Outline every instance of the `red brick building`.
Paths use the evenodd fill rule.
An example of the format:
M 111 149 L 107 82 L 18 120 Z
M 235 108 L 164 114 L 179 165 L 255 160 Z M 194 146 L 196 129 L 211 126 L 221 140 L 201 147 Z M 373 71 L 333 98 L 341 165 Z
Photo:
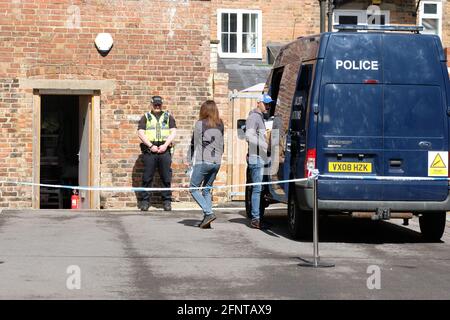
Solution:
M 320 0 L 211 0 L 211 38 L 220 40 L 219 55 L 225 58 L 266 58 L 267 50 L 267 44 L 274 42 L 283 42 L 290 41 L 300 36 L 316 34 L 320 31 Z M 375 24 L 380 19 L 379 23 L 389 25 L 425 25 L 425 32 L 439 34 L 445 47 L 450 45 L 450 2 L 443 0 L 331 0 L 332 7 L 326 6 L 326 23 L 330 13 L 333 24 Z
M 179 185 L 186 181 L 180 158 L 184 158 L 188 139 L 181 129 L 190 130 L 199 110 L 200 103 L 211 96 L 210 67 L 210 1 L 194 0 L 111 1 L 85 0 L 81 1 L 1 0 L 0 7 L 0 180 L 41 183 L 60 183 L 99 186 L 140 186 L 142 168 L 137 131 L 137 121 L 149 108 L 150 96 L 157 94 L 163 96 L 167 107 L 175 117 L 180 131 L 174 157 L 174 185 Z M 38 207 L 44 203 L 58 207 L 62 198 L 66 202 L 68 197 L 43 188 L 4 183 L 0 184 L 0 207 Z M 83 208 L 136 208 L 136 194 L 123 192 L 83 192 Z M 110 33 L 114 42 L 110 52 L 102 55 L 93 43 L 99 33 Z M 187 193 L 174 195 L 177 200 L 187 200 L 191 197 Z
M 229 78 L 226 68 L 217 68 L 223 61 L 253 60 L 250 70 L 257 64 L 262 65 L 258 79 L 271 69 L 267 62 L 272 44 L 287 42 L 299 36 L 319 33 L 319 0 L 64 0 L 56 1 L 30 0 L 0 0 L 0 208 L 67 207 L 70 194 L 53 189 L 5 182 L 24 182 L 119 187 L 140 186 L 142 166 L 136 128 L 140 116 L 149 109 L 150 97 L 156 94 L 163 96 L 167 107 L 176 118 L 179 131 L 174 155 L 173 186 L 187 185 L 184 161 L 190 138 L 190 131 L 203 101 L 213 97 L 218 103 L 227 128 L 233 127 L 229 99 Z M 336 23 L 368 23 L 366 9 L 373 3 L 378 4 L 383 24 L 425 24 L 428 32 L 439 34 L 445 46 L 450 44 L 450 4 L 446 1 L 393 0 L 389 1 L 340 1 L 334 1 L 333 18 Z M 107 192 L 91 191 L 82 193 L 84 208 L 137 208 L 137 194 L 130 192 Z M 109 52 L 99 52 L 94 42 L 97 36 L 104 33 L 111 34 L 113 45 Z M 222 167 L 216 184 L 226 184 L 233 166 L 228 163 Z M 174 193 L 175 201 L 191 201 L 190 195 L 184 191 Z M 215 192 L 216 199 L 227 200 L 227 189 Z M 225 152 L 225 164 L 230 153 Z

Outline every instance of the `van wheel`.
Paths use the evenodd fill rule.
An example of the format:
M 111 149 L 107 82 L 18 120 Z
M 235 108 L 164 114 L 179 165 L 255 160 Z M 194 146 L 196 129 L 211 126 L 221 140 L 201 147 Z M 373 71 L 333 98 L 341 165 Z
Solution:
M 310 237 L 312 234 L 312 216 L 309 212 L 301 210 L 298 206 L 295 197 L 294 186 L 290 186 L 289 190 L 290 188 L 288 199 L 288 227 L 290 234 L 293 239 L 297 239 Z
M 421 232 L 424 238 L 431 241 L 439 241 L 443 235 L 445 229 L 446 221 L 446 212 L 426 212 L 421 216 L 419 218 L 419 223 Z
M 251 201 L 252 191 L 253 186 L 246 186 L 245 189 L 245 207 L 247 218 L 252 219 L 251 209 L 252 207 Z M 260 205 L 260 219 L 263 219 L 264 215 L 265 209 L 268 205 L 264 197 L 264 187 L 261 192 Z M 247 171 L 247 183 L 252 183 L 251 177 L 248 168 Z

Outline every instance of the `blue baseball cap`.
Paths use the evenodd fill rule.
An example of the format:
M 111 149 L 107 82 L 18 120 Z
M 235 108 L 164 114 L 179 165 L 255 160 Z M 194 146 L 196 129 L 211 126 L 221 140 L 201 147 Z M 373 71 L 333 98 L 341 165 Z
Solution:
M 266 94 L 262 94 L 258 99 L 258 102 L 262 102 L 267 104 L 272 102 L 273 101 L 270 95 Z

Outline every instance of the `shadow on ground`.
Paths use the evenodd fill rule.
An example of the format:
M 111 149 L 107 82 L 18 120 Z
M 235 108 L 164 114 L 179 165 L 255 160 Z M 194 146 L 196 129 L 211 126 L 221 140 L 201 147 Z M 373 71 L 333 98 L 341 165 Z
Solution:
M 401 226 L 385 221 L 373 221 L 369 219 L 360 219 L 343 216 L 321 216 L 319 219 L 319 241 L 324 242 L 361 243 L 372 244 L 397 243 L 432 243 L 422 237 L 421 233 L 413 230 L 405 226 Z M 288 229 L 287 220 L 287 216 L 278 212 L 273 213 L 267 211 L 264 218 L 270 229 L 262 231 L 272 236 L 292 239 Z M 238 212 L 244 218 L 235 218 L 228 220 L 233 223 L 239 223 L 249 225 L 249 221 L 246 217 L 245 211 Z M 297 240 L 303 242 L 312 242 L 312 234 L 307 237 Z
M 201 219 L 185 219 L 178 222 L 180 224 L 186 225 L 184 226 L 194 227 L 198 228 L 201 222 Z

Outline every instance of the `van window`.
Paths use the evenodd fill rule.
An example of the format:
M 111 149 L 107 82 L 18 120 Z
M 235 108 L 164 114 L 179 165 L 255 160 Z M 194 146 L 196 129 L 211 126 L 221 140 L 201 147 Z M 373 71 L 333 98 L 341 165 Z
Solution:
M 291 108 L 297 84 L 297 81 L 300 68 L 300 62 L 296 62 L 285 66 L 281 81 L 279 84 L 279 90 L 276 99 L 276 104 L 274 114 L 272 136 L 272 151 L 276 154 L 271 154 L 272 162 L 272 174 L 282 178 L 285 159 L 285 154 L 287 138 L 287 133 L 289 128 L 289 124 L 291 113 Z M 272 179 L 277 180 L 274 176 Z
M 293 103 L 292 109 L 291 124 L 291 130 L 296 132 L 303 130 L 305 125 L 305 121 L 306 107 L 308 106 L 309 98 L 309 93 L 311 85 L 313 68 L 313 64 L 305 64 L 301 66 L 300 76 L 299 75 L 295 93 Z
M 280 134 L 280 139 L 284 140 L 286 134 L 289 127 L 289 123 L 291 112 L 291 108 L 294 96 L 296 89 L 298 76 L 300 69 L 300 62 L 296 62 L 298 63 L 293 63 L 286 66 L 280 83 L 279 90 L 278 94 L 276 98 L 276 103 L 274 115 L 280 122 L 281 126 L 279 134 Z
M 384 71 L 384 79 L 385 83 L 400 84 L 434 84 L 439 85 L 442 80 L 442 71 L 440 65 L 439 57 L 433 37 L 418 36 L 413 38 L 399 35 L 391 35 L 388 37 L 384 37 L 383 53 Z
M 383 67 L 383 63 L 381 50 L 382 46 L 381 35 L 377 34 L 369 34 L 356 33 L 354 34 L 334 34 L 330 38 L 326 51 L 326 55 L 324 61 L 324 70 L 322 79 L 322 83 L 363 83 L 367 80 L 373 80 L 382 81 L 383 70 L 386 71 L 387 67 Z M 394 50 L 398 50 L 398 47 L 393 45 Z
M 271 76 L 268 80 L 269 84 L 269 90 L 268 92 L 271 97 L 274 101 L 276 101 L 279 93 L 280 85 L 284 70 L 284 67 L 278 67 L 280 68 L 273 69 Z M 275 103 L 272 103 L 272 107 L 270 111 L 270 116 L 274 115 L 275 108 L 273 107 Z

